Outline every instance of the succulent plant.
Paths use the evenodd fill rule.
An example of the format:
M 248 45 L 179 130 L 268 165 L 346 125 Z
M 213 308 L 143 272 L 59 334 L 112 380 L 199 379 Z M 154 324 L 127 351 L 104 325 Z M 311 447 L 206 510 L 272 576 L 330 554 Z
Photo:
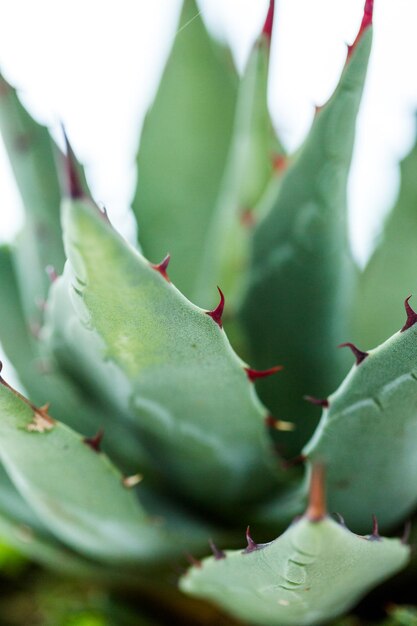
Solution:
M 0 340 L 19 377 L 24 395 L 0 376 L 0 537 L 31 559 L 62 574 L 116 589 L 133 589 L 165 606 L 165 618 L 142 623 L 173 623 L 174 615 L 184 623 L 230 623 L 212 615 L 204 602 L 195 605 L 190 596 L 209 601 L 243 623 L 277 626 L 325 623 L 349 611 L 366 592 L 408 565 L 411 551 L 405 538 L 383 538 L 379 530 L 391 533 L 411 517 L 417 505 L 417 316 L 406 297 L 404 321 L 400 302 L 415 286 L 414 264 L 416 147 L 402 164 L 402 192 L 366 269 L 359 271 L 350 252 L 346 223 L 346 187 L 372 38 L 372 0 L 366 0 L 362 22 L 333 96 L 318 110 L 308 137 L 295 155 L 286 154 L 271 121 L 267 105 L 268 66 L 274 7 L 271 1 L 264 27 L 239 78 L 226 48 L 210 36 L 192 0 L 185 0 L 176 38 L 155 99 L 146 117 L 137 155 L 138 181 L 132 207 L 138 223 L 138 245 L 127 244 L 92 198 L 86 179 L 67 138 L 65 154 L 56 146 L 47 129 L 34 121 L 4 78 L 0 78 L 0 127 L 25 209 L 25 226 L 13 244 L 0 247 Z M 413 608 L 391 609 L 389 623 L 415 623 Z M 172 570 L 187 554 L 192 566 L 179 578 L 179 591 L 172 588 Z M 349 354 L 337 346 L 351 349 L 355 362 L 349 372 Z M 191 619 L 187 606 L 198 606 Z M 341 513 L 336 521 L 327 511 Z

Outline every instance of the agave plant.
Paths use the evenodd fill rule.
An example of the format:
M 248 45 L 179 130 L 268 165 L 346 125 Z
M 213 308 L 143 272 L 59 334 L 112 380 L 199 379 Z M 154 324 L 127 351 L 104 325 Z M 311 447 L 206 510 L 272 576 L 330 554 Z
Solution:
M 350 610 L 367 591 L 408 565 L 411 553 L 405 538 L 383 538 L 379 531 L 396 532 L 417 506 L 417 315 L 406 298 L 404 320 L 401 302 L 415 287 L 416 149 L 403 161 L 401 192 L 367 268 L 360 272 L 352 259 L 346 229 L 346 188 L 358 113 L 372 41 L 372 0 L 367 0 L 362 21 L 333 97 L 318 110 L 306 141 L 294 156 L 286 154 L 270 120 L 266 99 L 274 6 L 271 2 L 263 29 L 252 50 L 242 78 L 237 75 L 227 50 L 209 35 L 192 0 L 185 0 L 181 17 L 183 27 L 176 38 L 155 99 L 146 117 L 137 155 L 138 181 L 133 206 L 139 237 L 137 248 L 123 240 L 94 200 L 68 140 L 63 155 L 46 129 L 32 119 L 5 78 L 0 78 L 0 126 L 25 209 L 25 226 L 13 244 L 0 249 L 0 337 L 3 350 L 18 372 L 24 395 L 0 378 L 0 536 L 32 559 L 65 575 L 98 582 L 109 588 L 131 588 L 174 611 L 163 623 L 226 623 L 209 612 L 207 600 L 243 623 L 277 626 L 324 623 Z M 179 590 L 172 589 L 172 570 L 188 553 L 192 566 L 179 578 Z M 390 620 L 403 619 L 414 619 L 413 613 L 401 608 Z M 349 352 L 336 347 L 350 347 L 355 361 L 349 372 Z M 341 513 L 336 521 L 327 511 Z M 188 606 L 197 608 L 191 619 Z

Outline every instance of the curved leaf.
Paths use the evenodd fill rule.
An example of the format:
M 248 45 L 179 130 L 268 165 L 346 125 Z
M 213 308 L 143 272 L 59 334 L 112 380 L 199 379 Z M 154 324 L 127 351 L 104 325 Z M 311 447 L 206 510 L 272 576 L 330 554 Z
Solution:
M 45 299 L 49 286 L 49 280 L 44 270 L 49 264 L 61 271 L 65 260 L 60 225 L 60 187 L 56 171 L 55 160 L 58 151 L 46 128 L 35 121 L 21 104 L 14 89 L 0 75 L 0 129 L 22 200 L 25 211 L 25 225 L 19 236 L 15 254 L 19 283 L 22 289 L 22 299 L 26 317 L 32 324 L 39 323 L 41 316 L 38 303 Z
M 215 208 L 203 251 L 200 278 L 194 294 L 197 302 L 212 303 L 211 285 L 218 284 L 229 294 L 228 303 L 236 304 L 240 296 L 245 280 L 249 254 L 249 245 L 253 224 L 257 218 L 257 208 L 271 180 L 279 177 L 280 172 L 273 164 L 283 159 L 284 151 L 275 133 L 270 116 L 267 103 L 269 56 L 271 43 L 269 34 L 262 32 L 253 46 L 238 91 L 232 139 L 223 178 Z
M 194 0 L 185 0 L 173 47 L 155 100 L 145 120 L 137 158 L 138 172 L 138 183 L 132 206 L 139 225 L 139 240 L 145 256 L 156 263 L 169 252 L 173 255 L 172 272 L 173 280 L 189 298 L 197 285 L 201 253 L 222 177 L 231 135 L 236 93 L 236 74 L 231 61 L 220 46 L 211 39 L 200 16 L 200 12 Z
M 325 515 L 320 509 L 321 503 L 313 496 L 305 516 L 293 523 L 283 535 L 268 543 L 256 544 L 247 532 L 247 549 L 223 552 L 216 549 L 214 556 L 203 560 L 198 566 L 192 567 L 180 581 L 180 588 L 187 593 L 213 601 L 235 616 L 260 626 L 298 626 L 322 623 L 346 611 L 371 588 L 406 565 L 411 550 L 397 539 L 382 539 L 378 533 L 362 537 L 354 534 Z
M 355 365 L 341 385 L 328 399 L 329 407 L 325 408 L 317 431 L 303 452 L 313 461 L 319 459 L 325 463 L 328 469 L 329 504 L 332 510 L 340 512 L 351 526 L 359 531 L 367 528 L 370 511 L 376 515 L 382 526 L 390 527 L 404 519 L 417 506 L 417 325 L 413 325 L 402 332 L 397 333 L 380 346 L 370 351 L 360 363 Z
M 123 477 L 102 453 L 98 453 L 76 433 L 59 422 L 54 422 L 43 409 L 37 409 L 15 392 L 1 378 L 0 393 L 0 458 L 13 483 L 50 531 L 73 548 L 100 561 L 142 564 L 166 559 L 179 554 L 191 544 L 202 545 L 205 530 L 196 530 L 196 536 L 187 527 L 187 533 L 171 532 L 165 519 L 152 520 L 146 513 Z
M 91 386 L 129 419 L 134 426 L 157 471 L 177 488 L 209 507 L 232 507 L 236 502 L 254 500 L 271 491 L 280 477 L 278 463 L 271 449 L 264 423 L 267 413 L 257 399 L 244 364 L 232 350 L 219 324 L 204 311 L 193 305 L 137 252 L 127 245 L 89 201 L 65 201 L 63 208 L 65 243 L 69 261 L 63 280 L 58 281 L 52 290 L 45 336 L 63 367 Z
M 365 346 L 378 345 L 399 328 L 402 321 L 401 310 L 398 304 L 411 294 L 417 294 L 417 143 L 401 164 L 401 183 L 399 195 L 393 210 L 388 216 L 377 246 L 367 265 L 359 278 L 354 313 L 355 318 L 354 339 Z M 383 314 L 378 313 L 382 308 Z
M 286 440 L 289 454 L 297 454 L 315 427 L 314 409 L 301 400 L 306 393 L 320 396 L 339 381 L 344 371 L 344 358 L 334 348 L 347 337 L 352 282 L 355 272 L 348 245 L 346 219 L 346 187 L 353 146 L 356 118 L 362 93 L 371 46 L 372 28 L 367 28 L 361 37 L 344 71 L 334 95 L 318 114 L 308 138 L 292 166 L 287 170 L 274 205 L 255 230 L 249 286 L 240 312 L 241 319 L 248 336 L 253 362 L 256 367 L 263 368 L 278 361 L 286 367 L 282 378 L 259 383 L 259 392 L 262 399 L 276 416 L 293 421 L 299 426 Z

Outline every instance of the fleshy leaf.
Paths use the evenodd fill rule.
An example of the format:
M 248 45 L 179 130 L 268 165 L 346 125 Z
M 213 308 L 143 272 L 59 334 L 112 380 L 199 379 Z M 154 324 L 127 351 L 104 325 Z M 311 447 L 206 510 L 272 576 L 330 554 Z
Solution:
M 371 46 L 372 28 L 366 28 L 344 70 L 339 84 L 333 96 L 317 115 L 309 136 L 292 166 L 287 170 L 276 198 L 268 214 L 255 230 L 249 284 L 240 315 L 248 336 L 254 367 L 264 368 L 277 361 L 285 365 L 285 372 L 280 379 L 259 383 L 260 396 L 273 413 L 300 426 L 286 440 L 289 454 L 297 454 L 316 424 L 314 407 L 306 405 L 302 398 L 310 392 L 322 398 L 332 386 L 338 384 L 345 369 L 344 356 L 334 348 L 346 337 L 349 320 L 348 313 L 352 295 L 351 289 L 355 271 L 348 244 L 346 220 L 346 187 L 354 140 L 356 117 L 361 98 Z
M 49 286 L 49 281 L 44 269 L 49 265 L 54 266 L 57 271 L 61 271 L 65 260 L 62 242 L 59 211 L 61 194 L 55 163 L 58 151 L 46 128 L 35 121 L 21 104 L 14 89 L 0 75 L 0 129 L 22 200 L 25 213 L 25 225 L 18 238 L 15 257 L 26 318 L 33 323 L 39 322 L 41 315 L 37 304 L 46 297 Z
M 133 491 L 124 485 L 123 477 L 104 455 L 97 453 L 84 443 L 83 438 L 64 425 L 51 419 L 45 409 L 37 409 L 8 387 L 1 378 L 0 393 L 0 458 L 13 483 L 49 530 L 61 540 L 82 553 L 103 561 L 144 563 L 167 558 L 179 553 L 196 540 L 190 531 L 185 537 L 178 532 L 170 533 L 166 521 L 160 520 L 156 523 L 149 517 L 141 506 Z M 200 544 L 205 531 L 200 531 Z
M 257 398 L 242 361 L 234 354 L 218 321 L 191 303 L 150 264 L 121 238 L 88 201 L 65 201 L 63 207 L 65 244 L 69 260 L 63 279 L 56 282 L 52 291 L 45 336 L 62 367 L 92 388 L 129 419 L 147 450 L 156 470 L 177 488 L 207 506 L 232 507 L 234 502 L 257 499 L 270 491 L 283 474 L 271 449 L 264 422 L 267 412 Z
M 402 310 L 397 304 L 410 294 L 417 294 L 417 209 L 417 143 L 400 165 L 401 183 L 399 195 L 393 210 L 388 216 L 377 246 L 367 265 L 359 278 L 354 312 L 355 317 L 354 339 L 364 345 L 378 345 L 399 328 L 402 323 Z
M 382 527 L 390 527 L 402 521 L 417 506 L 417 324 L 397 333 L 376 349 L 368 351 L 368 355 L 359 365 L 355 364 L 339 388 L 328 398 L 329 406 L 323 410 L 322 419 L 314 436 L 303 452 L 312 461 L 319 459 L 325 463 L 328 469 L 329 506 L 332 510 L 340 512 L 352 528 L 361 532 L 368 527 L 369 513 L 375 513 Z
M 200 12 L 194 0 L 185 0 L 173 47 L 155 100 L 145 120 L 137 158 L 138 172 L 138 183 L 133 203 L 133 209 L 138 221 L 140 243 L 146 257 L 156 264 L 169 251 L 172 255 L 171 279 L 189 298 L 196 287 L 201 254 L 224 169 L 231 134 L 236 95 L 236 73 L 226 51 L 210 37 L 200 16 Z
M 386 539 L 376 535 L 358 536 L 334 521 L 325 514 L 320 492 L 316 488 L 313 492 L 306 514 L 290 526 L 287 531 L 272 542 L 257 544 L 247 531 L 247 546 L 245 550 L 223 551 L 221 559 L 218 555 L 204 559 L 198 567 L 193 567 L 181 578 L 180 587 L 184 592 L 215 602 L 233 615 L 258 626 L 293 626 L 321 624 L 346 611 L 353 605 L 370 589 L 405 566 L 409 558 L 410 549 L 398 539 Z
M 30 335 L 30 331 L 24 316 L 13 260 L 13 254 L 11 248 L 6 245 L 0 245 L 0 287 L 1 291 L 0 306 L 0 339 L 3 348 L 8 357 L 12 362 L 22 381 L 27 380 L 31 377 L 32 367 L 34 337 Z
M 64 372 L 60 371 L 51 355 L 42 350 L 43 346 L 31 335 L 22 310 L 12 257 L 9 246 L 0 246 L 0 284 L 2 297 L 0 299 L 0 340 L 5 353 L 17 371 L 20 381 L 35 403 L 42 404 L 49 402 L 51 415 L 85 435 L 91 435 L 102 427 L 106 433 L 103 449 L 117 462 L 124 471 L 134 471 L 138 463 L 145 464 L 145 457 L 142 447 L 127 425 L 97 397 L 92 397 L 75 384 Z
M 270 38 L 263 32 L 255 42 L 250 54 L 238 91 L 236 110 L 232 139 L 222 182 L 205 245 L 200 279 L 195 292 L 197 302 L 211 303 L 210 284 L 221 284 L 228 293 L 228 300 L 232 305 L 238 299 L 244 280 L 249 252 L 249 242 L 253 226 L 258 217 L 257 212 L 260 201 L 272 179 L 278 179 L 280 172 L 273 166 L 278 158 L 284 159 L 284 150 L 277 137 L 272 124 L 267 103 Z

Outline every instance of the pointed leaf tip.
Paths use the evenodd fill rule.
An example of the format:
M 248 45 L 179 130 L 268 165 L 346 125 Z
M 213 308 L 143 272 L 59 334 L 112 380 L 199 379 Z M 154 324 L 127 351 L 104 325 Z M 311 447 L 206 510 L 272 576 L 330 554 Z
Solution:
M 350 342 L 345 342 L 347 343 L 343 343 L 338 346 L 339 348 L 346 347 L 350 348 L 355 357 L 356 361 L 356 365 L 358 365 L 370 354 L 367 352 L 365 352 L 358 349 L 354 344 Z
M 304 395 L 303 399 L 312 404 L 323 407 L 323 408 L 327 408 L 329 407 L 329 403 L 328 399 L 323 399 L 317 398 L 313 396 L 308 395 Z
M 374 0 L 365 0 L 364 9 L 363 15 L 360 27 L 357 35 L 352 45 L 349 45 L 348 48 L 347 60 L 349 60 L 363 35 L 366 29 L 372 25 L 373 16 Z
M 265 370 L 257 370 L 250 368 L 245 367 L 244 369 L 247 375 L 248 379 L 252 382 L 258 379 L 270 376 L 283 369 L 283 366 L 279 365 Z
M 271 41 L 273 26 L 274 18 L 275 4 L 274 0 L 270 0 L 268 11 L 262 31 L 262 34 L 270 41 Z
M 409 303 L 409 299 L 410 300 L 412 296 L 410 295 L 405 299 L 404 304 L 405 309 L 407 317 L 406 322 L 399 332 L 403 332 L 415 324 L 417 320 L 417 314 L 412 308 Z
M 309 496 L 309 501 L 307 510 L 305 515 L 310 521 L 315 522 L 321 521 L 327 514 L 325 491 L 325 475 L 324 466 L 319 463 L 313 465 L 310 481 Z
M 97 453 L 101 453 L 101 443 L 103 439 L 104 433 L 103 429 L 99 429 L 99 431 L 92 437 L 85 437 L 83 440 L 84 443 L 90 447 Z
M 287 169 L 289 161 L 287 157 L 285 155 L 277 154 L 272 157 L 272 165 L 273 169 L 277 174 L 281 174 L 282 173 Z
M 85 198 L 85 194 L 79 174 L 75 157 L 63 124 L 62 126 L 62 130 L 64 137 L 66 152 L 64 159 L 65 187 L 65 192 L 67 196 L 73 199 Z
M 151 267 L 160 273 L 167 282 L 171 282 L 167 273 L 167 269 L 171 258 L 169 252 L 159 264 L 151 264 Z
M 222 327 L 222 317 L 224 308 L 225 300 L 224 295 L 220 288 L 218 287 L 216 288 L 218 289 L 220 296 L 220 301 L 216 308 L 210 311 L 206 311 L 206 314 L 210 316 L 216 323 L 221 329 Z
M 246 532 L 246 536 L 247 546 L 243 552 L 243 554 L 247 554 L 257 550 L 258 549 L 258 545 L 252 538 L 250 532 L 250 526 L 247 526 Z
M 226 558 L 226 555 L 224 551 L 218 548 L 211 538 L 210 540 L 209 538 L 209 544 L 213 554 L 215 560 L 220 560 Z

